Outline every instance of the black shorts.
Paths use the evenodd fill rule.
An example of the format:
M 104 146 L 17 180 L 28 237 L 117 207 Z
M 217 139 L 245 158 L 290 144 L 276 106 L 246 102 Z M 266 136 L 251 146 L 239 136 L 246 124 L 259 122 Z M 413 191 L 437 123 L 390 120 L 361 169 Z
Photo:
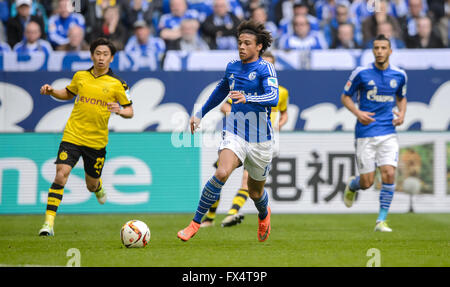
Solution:
M 94 178 L 100 178 L 104 164 L 106 152 L 105 147 L 99 150 L 83 146 L 76 145 L 71 143 L 62 141 L 60 144 L 57 157 L 55 164 L 65 164 L 69 165 L 73 168 L 77 163 L 81 155 L 83 157 L 84 167 L 85 172 L 90 176 Z

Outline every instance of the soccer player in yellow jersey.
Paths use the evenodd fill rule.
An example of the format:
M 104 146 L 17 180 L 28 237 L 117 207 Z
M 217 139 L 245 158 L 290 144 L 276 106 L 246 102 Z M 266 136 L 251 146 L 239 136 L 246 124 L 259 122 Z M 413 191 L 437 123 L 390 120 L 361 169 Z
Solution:
M 244 205 L 249 195 L 247 183 L 248 173 L 244 168 L 241 186 L 233 199 L 231 207 L 226 218 L 222 222 L 222 227 L 229 227 L 240 223 L 244 219 L 244 215 L 239 213 L 240 208 Z M 272 127 L 277 131 L 279 131 L 288 119 L 287 107 L 289 94 L 287 89 L 279 85 L 279 101 L 277 107 L 272 107 L 271 114 L 271 119 Z M 216 214 L 216 210 L 220 200 L 217 200 L 210 208 L 208 212 L 205 216 L 201 224 L 201 227 L 208 227 L 213 225 Z M 275 65 L 275 57 L 271 52 L 267 51 L 262 55 L 263 59 Z M 225 114 L 225 115 L 231 111 L 231 99 L 230 99 L 221 106 L 221 112 Z M 274 157 L 278 155 L 278 151 L 275 148 L 278 145 L 274 145 L 274 152 Z
M 47 84 L 43 85 L 40 90 L 41 94 L 48 95 L 61 100 L 70 100 L 75 98 L 74 106 L 69 119 L 66 124 L 56 159 L 56 174 L 52 185 L 49 190 L 46 210 L 45 223 L 39 232 L 39 236 L 54 236 L 53 227 L 57 209 L 63 197 L 64 187 L 73 168 L 81 156 L 84 162 L 85 178 L 87 189 L 95 194 L 99 203 L 103 205 L 106 201 L 106 193 L 102 186 L 101 174 L 105 160 L 106 148 L 108 141 L 108 122 L 112 112 L 124 118 L 133 118 L 132 102 L 129 96 L 129 90 L 127 84 L 115 75 L 109 67 L 113 60 L 116 49 L 110 41 L 104 38 L 98 38 L 90 46 L 91 58 L 94 64 L 89 70 L 76 72 L 70 84 L 64 89 L 58 90 Z

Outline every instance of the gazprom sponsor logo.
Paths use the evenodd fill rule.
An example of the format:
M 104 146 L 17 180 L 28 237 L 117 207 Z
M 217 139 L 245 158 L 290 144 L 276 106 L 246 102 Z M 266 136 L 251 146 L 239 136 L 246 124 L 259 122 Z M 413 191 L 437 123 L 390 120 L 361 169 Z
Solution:
M 378 90 L 376 86 L 375 85 L 373 89 L 368 91 L 366 96 L 368 100 L 378 102 L 392 102 L 394 101 L 394 97 L 391 95 L 377 95 Z
M 393 96 L 385 95 L 373 95 L 368 93 L 367 95 L 367 99 L 371 101 L 382 102 L 392 102 L 394 101 L 394 97 Z

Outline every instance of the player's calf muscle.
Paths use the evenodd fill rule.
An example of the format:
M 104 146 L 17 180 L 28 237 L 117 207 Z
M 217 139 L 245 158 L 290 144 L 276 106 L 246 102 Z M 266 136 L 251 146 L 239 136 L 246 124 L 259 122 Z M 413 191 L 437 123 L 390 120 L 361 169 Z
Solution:
M 98 186 L 98 182 L 94 183 L 91 182 L 87 183 L 86 184 L 87 189 L 91 192 L 95 192 L 97 190 Z
M 372 173 L 368 174 L 360 175 L 360 188 L 364 190 L 369 188 L 373 185 L 374 181 L 374 173 Z

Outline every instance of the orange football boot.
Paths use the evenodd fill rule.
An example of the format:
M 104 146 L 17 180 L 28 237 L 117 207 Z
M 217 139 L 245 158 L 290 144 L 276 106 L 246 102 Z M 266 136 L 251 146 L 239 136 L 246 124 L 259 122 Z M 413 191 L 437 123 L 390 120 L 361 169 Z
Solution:
M 182 241 L 186 241 L 193 237 L 196 234 L 200 227 L 200 224 L 195 222 L 196 221 L 191 221 L 191 222 L 188 227 L 187 227 L 184 229 L 179 231 L 177 235 L 177 237 L 181 239 Z
M 263 242 L 267 240 L 269 236 L 271 229 L 270 222 L 271 210 L 269 206 L 267 208 L 267 213 L 266 217 L 262 220 L 258 217 L 258 240 L 261 242 Z

